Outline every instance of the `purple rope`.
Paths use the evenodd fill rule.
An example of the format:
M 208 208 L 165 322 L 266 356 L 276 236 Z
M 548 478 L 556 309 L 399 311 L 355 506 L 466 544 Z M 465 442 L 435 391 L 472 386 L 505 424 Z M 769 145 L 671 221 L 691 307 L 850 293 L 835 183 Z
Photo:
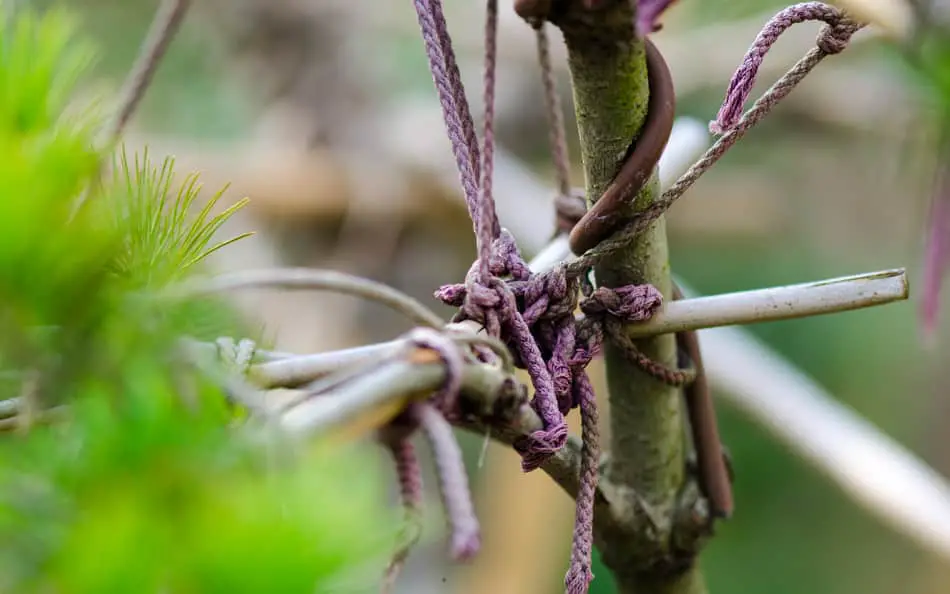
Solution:
M 456 560 L 468 560 L 478 552 L 480 545 L 480 529 L 474 511 L 461 451 L 454 437 L 452 428 L 436 408 L 426 403 L 412 404 L 409 411 L 415 421 L 419 423 L 431 447 L 438 473 L 440 493 L 451 530 L 450 552 Z
M 736 126 L 741 118 L 743 108 L 755 83 L 758 71 L 766 54 L 782 33 L 794 24 L 814 20 L 824 21 L 830 27 L 823 28 L 817 39 L 817 46 L 825 55 L 838 54 L 845 49 L 856 26 L 854 22 L 845 17 L 844 13 L 834 7 L 821 2 L 804 2 L 784 9 L 771 18 L 760 32 L 747 52 L 742 63 L 733 76 L 726 91 L 726 97 L 715 121 L 710 124 L 710 130 L 715 134 L 722 134 Z
M 415 347 L 427 348 L 438 352 L 445 365 L 446 378 L 439 390 L 426 403 L 414 402 L 386 427 L 380 429 L 380 440 L 389 447 L 395 462 L 400 491 L 408 522 L 417 522 L 422 499 L 422 476 L 414 448 L 410 440 L 413 432 L 421 427 L 431 447 L 435 461 L 441 496 L 451 533 L 451 553 L 456 559 L 467 560 L 476 553 L 480 545 L 479 528 L 474 512 L 461 452 L 446 418 L 455 414 L 464 363 L 462 354 L 450 338 L 431 328 L 416 328 L 405 337 Z M 382 592 L 390 592 L 416 540 L 411 538 L 396 550 L 385 573 L 382 586 Z
M 485 107 L 482 154 L 483 158 L 481 185 L 481 219 L 475 223 L 488 227 L 478 231 L 480 268 L 480 282 L 487 284 L 490 278 L 489 266 L 491 255 L 491 243 L 500 235 L 500 226 L 495 210 L 495 203 L 492 192 L 494 149 L 495 142 L 494 135 L 495 98 L 496 79 L 498 0 L 487 0 L 485 38 L 484 92 L 483 96 Z
M 925 337 L 931 338 L 937 327 L 941 286 L 946 271 L 950 265 L 950 171 L 941 171 L 931 209 L 929 226 L 927 233 L 923 278 L 923 285 L 919 307 L 919 313 L 922 327 Z
M 416 10 L 433 80 L 438 93 L 447 130 L 453 149 L 469 213 L 476 225 L 479 218 L 478 161 L 478 147 L 472 122 L 464 92 L 441 7 L 441 0 L 413 0 Z
M 470 153 L 470 161 L 473 174 L 477 180 L 479 173 L 479 148 L 473 120 L 460 74 L 443 10 L 441 1 L 431 2 L 433 21 L 442 52 L 446 61 L 446 67 L 453 98 L 459 114 L 465 143 Z
M 570 567 L 565 579 L 566 591 L 570 594 L 585 594 L 594 576 L 591 570 L 593 539 L 593 512 L 600 454 L 599 447 L 599 432 L 595 393 L 586 373 L 580 373 L 574 385 L 575 398 L 579 403 L 582 421 L 583 443 L 579 488 L 576 500 L 576 512 Z
M 439 391 L 430 398 L 430 402 L 434 404 L 444 415 L 448 416 L 454 413 L 462 381 L 462 373 L 464 362 L 461 352 L 449 337 L 432 328 L 416 328 L 406 335 L 407 341 L 418 347 L 427 348 L 438 352 L 446 367 L 446 379 Z
M 408 528 L 415 531 L 420 521 L 423 492 L 422 475 L 421 470 L 414 446 L 407 436 L 388 444 L 396 467 L 396 472 L 399 483 L 400 494 Z M 398 577 L 410 553 L 418 538 L 417 533 L 401 544 L 394 554 L 385 573 L 381 590 L 384 593 L 393 591 Z

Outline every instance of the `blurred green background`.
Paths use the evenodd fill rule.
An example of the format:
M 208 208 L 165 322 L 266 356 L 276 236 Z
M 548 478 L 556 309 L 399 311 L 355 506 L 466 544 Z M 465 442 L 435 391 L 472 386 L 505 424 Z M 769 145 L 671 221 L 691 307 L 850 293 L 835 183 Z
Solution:
M 835 395 L 944 473 L 950 472 L 950 435 L 943 431 L 948 412 L 946 324 L 942 324 L 936 344 L 925 349 L 918 327 L 915 304 L 934 156 L 929 134 L 936 124 L 925 93 L 913 84 L 895 48 L 875 39 L 827 61 L 777 114 L 751 134 L 680 202 L 669 217 L 673 269 L 702 293 L 733 291 L 905 266 L 911 276 L 912 301 L 840 315 L 753 326 L 749 328 Z M 285 143 L 301 150 L 373 150 L 372 119 L 386 103 L 406 96 L 433 94 L 408 3 L 270 0 L 196 0 L 196 9 L 162 65 L 133 127 L 136 138 L 189 153 L 188 161 L 227 176 L 248 146 L 278 161 L 287 123 L 322 115 L 317 108 L 325 97 L 353 110 L 344 119 L 334 114 L 316 141 L 291 137 Z M 721 402 L 721 429 L 737 470 L 735 519 L 722 525 L 702 560 L 711 591 L 778 594 L 808 592 L 885 594 L 946 592 L 950 570 L 872 517 L 743 414 Z M 444 208 L 402 213 L 391 265 L 361 270 L 427 297 L 437 284 L 460 278 L 473 254 L 465 217 Z M 255 221 L 273 231 L 283 262 L 327 265 L 329 250 L 364 209 L 304 208 L 290 216 L 269 207 L 265 190 L 289 173 L 277 165 L 261 184 L 234 187 L 260 204 Z M 157 3 L 140 0 L 71 0 L 58 3 L 73 8 L 101 47 L 99 82 L 116 88 L 131 64 Z M 755 31 L 735 24 L 759 20 L 782 4 L 755 0 L 681 0 L 670 11 L 656 43 L 688 43 L 693 32 L 717 26 L 724 32 L 716 38 L 737 66 Z M 502 117 L 501 141 L 543 176 L 549 175 L 539 95 L 523 97 L 512 91 Z M 715 115 L 730 73 L 724 69 L 718 82 L 692 84 L 680 96 L 679 113 L 707 121 Z M 372 323 L 376 309 L 355 312 L 344 336 L 340 327 L 310 329 L 311 334 L 325 332 L 345 343 L 385 335 L 389 326 Z M 454 35 L 478 41 L 482 33 L 476 19 L 451 20 Z M 512 66 L 510 79 L 536 92 L 537 70 Z M 278 45 L 294 36 L 307 39 L 306 26 L 316 31 L 299 55 Z M 405 591 L 451 591 L 450 583 L 421 579 Z M 260 31 L 273 23 L 259 15 L 284 12 L 287 30 Z M 612 592 L 606 569 L 599 567 L 592 593 Z M 779 42 L 787 56 L 801 56 L 809 45 Z M 549 564 L 555 589 L 565 565 L 559 557 Z M 462 68 L 478 74 L 476 52 L 463 55 Z M 700 69 L 712 47 L 690 49 Z M 479 455 L 480 439 L 465 439 L 473 459 Z M 288 72 L 263 83 L 260 75 L 270 69 Z M 438 542 L 418 554 L 441 558 Z M 290 193 L 305 194 L 305 188 L 288 176 Z M 322 71 L 306 84 L 297 82 L 312 69 Z M 356 86 L 352 103 L 344 92 L 348 84 Z M 343 259 L 359 271 L 365 260 Z M 491 473 L 478 472 L 475 481 L 491 480 Z M 756 89 L 775 79 L 769 70 Z M 365 176 L 383 175 L 370 164 Z

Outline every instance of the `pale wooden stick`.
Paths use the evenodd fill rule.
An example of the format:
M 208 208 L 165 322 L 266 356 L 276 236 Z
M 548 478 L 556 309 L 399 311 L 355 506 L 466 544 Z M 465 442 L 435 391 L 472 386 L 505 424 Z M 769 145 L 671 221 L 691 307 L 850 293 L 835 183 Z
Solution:
M 807 283 L 673 301 L 669 302 L 647 322 L 629 325 L 628 332 L 634 338 L 723 326 L 783 320 L 853 310 L 908 299 L 909 287 L 905 271 L 899 269 L 857 275 Z

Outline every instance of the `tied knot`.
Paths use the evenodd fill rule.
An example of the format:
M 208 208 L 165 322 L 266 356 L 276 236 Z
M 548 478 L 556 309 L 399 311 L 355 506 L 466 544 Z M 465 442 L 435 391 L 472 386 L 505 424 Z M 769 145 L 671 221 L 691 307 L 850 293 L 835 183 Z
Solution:
M 496 239 L 492 242 L 491 255 L 489 261 L 489 272 L 496 277 L 510 277 L 516 280 L 525 280 L 531 275 L 530 271 L 521 256 L 515 238 L 508 230 L 503 228 Z
M 565 268 L 561 266 L 545 273 L 531 277 L 518 291 L 523 302 L 523 317 L 528 325 L 532 326 L 539 321 L 556 321 L 572 315 L 577 306 L 578 290 L 578 281 L 574 279 L 569 279 Z
M 534 432 L 516 441 L 514 445 L 515 449 L 522 456 L 522 469 L 527 472 L 537 469 L 541 464 L 558 451 L 567 443 L 568 429 L 564 420 L 545 430 Z
M 508 318 L 515 309 L 513 296 L 505 281 L 496 277 L 491 277 L 487 285 L 480 282 L 470 273 L 465 284 L 454 284 L 444 285 L 434 292 L 435 298 L 448 305 L 459 308 L 458 313 L 454 316 L 453 321 L 472 320 L 484 326 L 491 336 L 499 336 L 502 321 Z
M 514 237 L 506 229 L 502 229 L 492 244 L 487 261 L 488 276 L 486 280 L 482 274 L 482 261 L 475 261 L 466 276 L 465 283 L 444 285 L 434 292 L 435 298 L 446 304 L 460 309 L 453 321 L 460 321 L 470 319 L 483 325 L 491 336 L 500 336 L 502 322 L 510 318 L 516 309 L 514 296 L 503 277 L 518 282 L 527 281 L 531 276 L 530 270 L 521 257 Z
M 622 322 L 638 322 L 648 320 L 659 308 L 662 304 L 662 294 L 652 285 L 644 285 L 630 285 L 614 289 L 599 287 L 587 298 L 581 304 L 581 309 L 588 316 L 594 318 L 609 316 L 617 319 Z
M 482 317 L 477 314 L 485 310 L 496 309 L 500 306 L 503 300 L 499 290 L 500 285 L 504 285 L 498 278 L 493 278 L 487 286 L 481 283 L 475 282 L 466 287 L 466 294 L 462 305 L 466 312 L 472 314 L 476 314 L 473 317 Z
M 470 277 L 467 283 L 464 301 L 461 306 L 461 312 L 464 318 L 473 320 L 483 325 L 490 336 L 500 337 L 502 321 L 508 320 L 515 310 L 514 297 L 507 285 L 502 279 L 492 276 L 486 285 Z
M 845 50 L 853 34 L 857 31 L 858 27 L 856 23 L 843 16 L 828 24 L 821 29 L 816 40 L 816 44 L 819 49 L 826 54 L 831 55 L 838 54 Z

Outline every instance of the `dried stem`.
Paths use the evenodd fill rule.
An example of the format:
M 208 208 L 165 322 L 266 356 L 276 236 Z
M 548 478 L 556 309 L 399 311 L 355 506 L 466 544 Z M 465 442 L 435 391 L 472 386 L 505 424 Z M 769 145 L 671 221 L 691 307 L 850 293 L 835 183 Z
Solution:
M 807 283 L 672 301 L 668 303 L 648 321 L 630 325 L 627 330 L 632 337 L 643 338 L 669 333 L 730 325 L 760 323 L 848 311 L 905 300 L 909 297 L 909 283 L 903 268 L 862 274 Z M 559 235 L 528 264 L 534 273 L 546 272 L 562 262 L 569 262 L 573 259 L 566 235 Z
M 441 328 L 444 323 L 440 317 L 415 299 L 382 283 L 336 271 L 301 268 L 284 268 L 241 271 L 219 275 L 212 278 L 189 281 L 167 292 L 164 296 L 171 298 L 189 298 L 247 288 L 272 288 L 318 290 L 328 290 L 364 298 L 377 302 L 405 315 L 415 323 L 428 327 Z
M 179 29 L 192 0 L 163 0 L 150 27 L 148 34 L 142 45 L 139 55 L 125 83 L 119 109 L 109 130 L 108 139 L 113 140 L 119 138 L 141 101 L 171 41 Z
M 283 387 L 294 388 L 316 380 L 345 368 L 365 363 L 374 359 L 383 359 L 396 353 L 406 345 L 405 340 L 395 340 L 387 342 L 328 352 L 286 357 L 253 366 L 249 371 L 249 376 L 254 383 L 265 388 Z
M 909 289 L 905 271 L 901 269 L 850 276 L 822 281 L 673 301 L 669 302 L 647 322 L 630 325 L 628 332 L 632 337 L 640 338 L 669 333 L 731 325 L 783 320 L 846 311 L 908 299 Z

